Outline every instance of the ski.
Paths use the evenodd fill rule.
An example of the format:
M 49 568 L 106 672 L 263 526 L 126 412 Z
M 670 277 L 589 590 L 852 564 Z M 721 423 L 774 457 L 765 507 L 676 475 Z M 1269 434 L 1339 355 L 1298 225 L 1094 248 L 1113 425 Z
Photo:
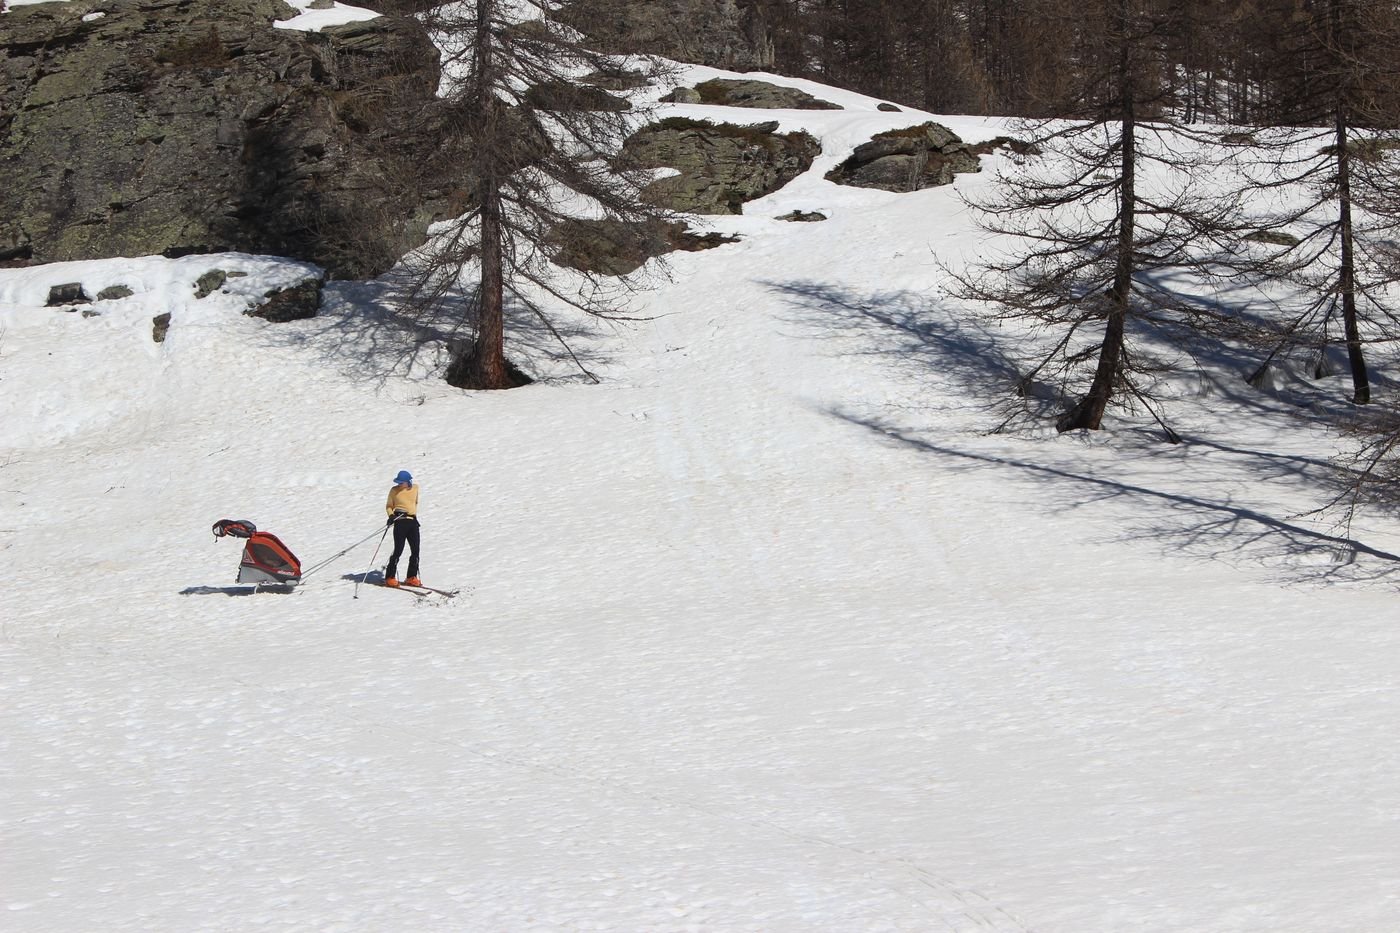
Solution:
M 415 586 L 400 582 L 398 588 L 426 593 L 436 594 L 448 598 L 456 597 L 460 591 L 459 589 L 447 590 L 431 587 L 419 585 Z
M 402 583 L 395 587 L 390 587 L 382 582 L 374 581 L 362 581 L 369 585 L 392 590 L 402 590 L 420 597 L 426 597 L 432 595 L 438 595 L 448 598 L 456 597 L 461 590 L 446 590 L 423 586 L 412 586 Z

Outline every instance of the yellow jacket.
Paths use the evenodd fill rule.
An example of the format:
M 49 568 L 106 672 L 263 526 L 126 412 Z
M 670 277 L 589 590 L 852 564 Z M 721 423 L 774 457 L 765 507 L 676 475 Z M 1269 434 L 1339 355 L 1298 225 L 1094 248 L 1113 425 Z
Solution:
M 401 511 L 412 517 L 416 517 L 419 494 L 419 485 L 415 483 L 408 486 L 396 485 L 391 488 L 386 505 L 386 515 L 391 515 L 396 511 Z

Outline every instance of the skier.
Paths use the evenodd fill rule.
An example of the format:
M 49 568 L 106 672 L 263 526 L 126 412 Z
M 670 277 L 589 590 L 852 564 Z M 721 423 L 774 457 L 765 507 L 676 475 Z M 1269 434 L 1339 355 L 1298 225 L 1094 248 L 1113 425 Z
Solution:
M 406 542 L 410 549 L 407 578 L 403 583 L 408 586 L 422 586 L 419 576 L 419 552 L 420 530 L 416 515 L 420 488 L 413 482 L 413 476 L 406 470 L 402 470 L 396 475 L 386 503 L 387 524 L 394 528 L 394 549 L 386 570 L 385 586 L 397 588 L 400 584 L 397 578 L 397 566 Z

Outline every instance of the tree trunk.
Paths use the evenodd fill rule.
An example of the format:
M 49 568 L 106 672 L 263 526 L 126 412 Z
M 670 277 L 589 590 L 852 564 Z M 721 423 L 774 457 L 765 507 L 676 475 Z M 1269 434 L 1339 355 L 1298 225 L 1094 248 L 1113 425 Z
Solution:
M 1121 89 L 1120 174 L 1120 203 L 1117 216 L 1118 238 L 1112 286 L 1107 296 L 1109 309 L 1094 379 L 1086 396 L 1058 421 L 1057 427 L 1061 431 L 1080 429 L 1100 430 L 1103 415 L 1119 380 L 1134 266 L 1135 216 L 1135 97 L 1128 46 L 1127 0 L 1120 0 L 1120 85 Z
M 513 387 L 508 374 L 504 353 L 504 324 L 503 273 L 500 204 L 498 193 L 493 186 L 483 194 L 484 201 L 481 216 L 481 271 L 479 285 L 478 312 L 479 316 L 474 352 L 474 375 L 480 389 L 503 389 Z
M 494 96 L 495 79 L 491 30 L 495 0 L 477 0 L 477 31 L 475 51 L 477 110 L 481 123 L 481 136 L 475 143 L 478 154 L 476 158 L 480 201 L 480 269 L 477 330 L 468 370 L 474 388 L 489 389 L 510 388 L 504 354 L 503 256 L 500 189 L 492 161 L 493 156 L 488 150 L 499 133 L 498 110 Z
M 1355 268 L 1351 191 L 1348 108 L 1345 89 L 1339 89 L 1335 106 L 1335 143 L 1337 151 L 1337 184 L 1339 208 L 1340 262 L 1338 288 L 1340 293 L 1345 337 L 1353 384 L 1353 404 L 1364 405 L 1370 402 L 1369 378 L 1359 330 L 1356 301 Z M 1341 0 L 1333 0 L 1330 10 L 1331 39 L 1334 44 L 1341 41 Z
M 1343 142 L 1339 156 L 1340 252 L 1339 289 L 1341 293 L 1344 331 L 1353 385 L 1353 403 L 1362 405 L 1370 403 L 1369 377 L 1359 330 L 1356 297 L 1353 232 L 1350 191 L 1349 159 Z M 1345 133 L 1338 133 L 1341 138 L 1345 139 Z

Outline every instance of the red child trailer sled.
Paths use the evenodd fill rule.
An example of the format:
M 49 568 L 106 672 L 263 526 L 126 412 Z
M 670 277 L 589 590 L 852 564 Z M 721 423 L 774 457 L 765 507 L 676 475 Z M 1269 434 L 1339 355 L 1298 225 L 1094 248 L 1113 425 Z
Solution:
M 237 583 L 261 585 L 265 584 L 294 585 L 301 581 L 301 562 L 276 536 L 266 532 L 259 532 L 250 521 L 224 519 L 215 523 L 212 530 L 216 538 L 227 536 L 246 539 L 237 577 Z

